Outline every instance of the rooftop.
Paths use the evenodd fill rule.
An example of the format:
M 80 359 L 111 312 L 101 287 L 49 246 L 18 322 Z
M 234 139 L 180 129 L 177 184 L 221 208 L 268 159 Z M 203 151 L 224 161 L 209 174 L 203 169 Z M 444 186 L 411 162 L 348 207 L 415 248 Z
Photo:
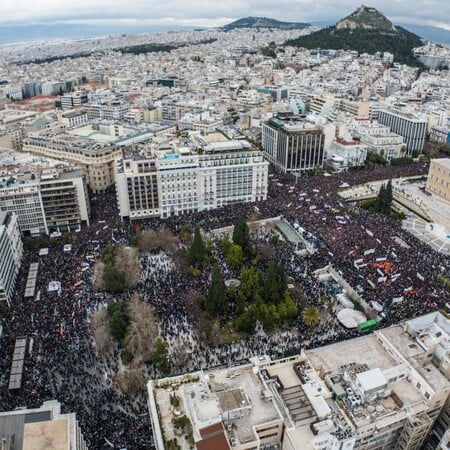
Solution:
M 270 422 L 283 419 L 275 404 L 261 394 L 266 388 L 259 375 L 255 373 L 252 363 L 231 369 L 225 369 L 213 370 L 206 373 L 200 372 L 191 376 L 188 381 L 181 383 L 181 379 L 173 378 L 156 382 L 155 396 L 160 412 L 160 420 L 166 439 L 170 439 L 176 436 L 172 420 L 176 416 L 186 415 L 191 420 L 195 442 L 202 440 L 202 430 L 222 422 L 231 425 L 226 432 L 228 439 L 244 444 L 256 440 L 255 427 Z M 180 399 L 179 406 L 175 407 L 170 402 L 174 395 Z
M 442 166 L 450 170 L 450 158 L 442 158 L 438 159 L 433 159 L 431 162 L 431 164 L 437 164 Z

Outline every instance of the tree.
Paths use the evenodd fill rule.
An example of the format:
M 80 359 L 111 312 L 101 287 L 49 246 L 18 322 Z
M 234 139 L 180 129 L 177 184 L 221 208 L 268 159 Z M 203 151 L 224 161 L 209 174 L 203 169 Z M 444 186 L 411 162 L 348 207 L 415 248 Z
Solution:
M 125 289 L 126 281 L 124 275 L 113 266 L 111 265 L 105 265 L 103 274 L 103 278 L 105 290 L 112 293 L 116 293 L 121 292 Z
M 137 251 L 134 247 L 129 247 L 119 246 L 117 250 L 116 254 L 114 258 L 114 267 L 117 271 L 121 273 L 125 282 L 126 288 L 135 288 L 137 285 L 142 275 L 142 270 Z
M 197 226 L 195 229 L 193 241 L 190 249 L 188 254 L 188 258 L 191 265 L 198 267 L 202 265 L 205 258 L 206 252 L 203 241 L 201 236 L 199 227 Z
M 232 239 L 233 243 L 239 245 L 242 249 L 244 254 L 248 257 L 251 252 L 251 244 L 249 230 L 247 223 L 243 219 L 238 218 L 235 223 L 234 226 Z
M 262 278 L 261 273 L 258 269 L 253 266 L 249 268 L 243 267 L 241 271 L 241 281 L 240 290 L 246 300 L 253 300 L 256 295 L 261 289 L 261 282 Z
M 243 253 L 242 249 L 239 245 L 235 244 L 232 244 L 226 256 L 226 260 L 227 264 L 231 267 L 238 267 L 242 265 L 243 257 Z
M 314 306 L 306 306 L 302 311 L 302 318 L 304 322 L 308 327 L 312 327 L 318 324 L 320 320 L 320 312 L 318 308 Z
M 107 310 L 109 318 L 109 322 L 112 335 L 116 341 L 122 342 L 126 334 L 129 320 L 126 314 L 126 302 L 119 302 L 117 303 L 112 303 L 109 305 Z
M 282 299 L 285 292 L 287 288 L 287 284 L 286 277 L 284 271 L 281 267 L 277 267 L 273 261 L 269 261 L 264 288 L 264 297 L 267 302 L 272 303 L 279 303 Z
M 133 355 L 135 359 L 141 359 L 145 362 L 151 359 L 153 349 L 158 330 L 157 322 L 153 308 L 149 303 L 145 301 L 141 295 L 135 293 L 127 305 L 127 314 L 129 318 L 129 323 L 124 341 L 124 348 Z
M 375 206 L 375 211 L 385 214 L 391 214 L 391 207 L 393 198 L 392 189 L 392 183 L 390 180 L 387 185 L 382 184 L 378 195 L 376 199 Z
M 192 240 L 192 234 L 193 234 L 192 230 L 188 224 L 183 224 L 178 234 L 178 237 L 180 241 L 186 244 L 190 243 Z
M 100 258 L 102 262 L 106 264 L 107 265 L 113 265 L 114 263 L 114 259 L 116 255 L 118 250 L 118 246 L 114 245 L 109 245 L 102 250 Z
M 393 199 L 392 185 L 392 181 L 390 179 L 386 187 L 386 201 L 390 212 Z
M 224 313 L 227 307 L 226 290 L 222 277 L 219 266 L 216 264 L 214 264 L 212 272 L 212 277 L 211 284 L 209 288 L 207 296 L 205 300 L 205 309 L 207 313 L 211 316 L 219 315 Z
M 111 328 L 109 322 L 108 314 L 106 308 L 102 308 L 95 312 L 92 316 L 90 324 L 91 333 L 92 333 L 97 350 L 99 354 L 104 356 L 108 356 L 112 355 L 113 351 L 113 337 L 111 332 Z
M 226 255 L 227 255 L 231 248 L 232 244 L 230 240 L 228 235 L 224 235 L 219 241 L 219 247 L 223 254 Z
M 167 377 L 170 373 L 170 369 L 169 354 L 167 345 L 165 341 L 160 337 L 156 341 L 154 350 L 152 354 L 152 362 L 154 366 L 158 371 L 162 377 Z
M 137 367 L 134 367 L 126 371 L 119 373 L 114 377 L 114 381 L 117 386 L 123 394 L 132 395 L 138 395 L 145 388 L 146 378 L 143 370 Z

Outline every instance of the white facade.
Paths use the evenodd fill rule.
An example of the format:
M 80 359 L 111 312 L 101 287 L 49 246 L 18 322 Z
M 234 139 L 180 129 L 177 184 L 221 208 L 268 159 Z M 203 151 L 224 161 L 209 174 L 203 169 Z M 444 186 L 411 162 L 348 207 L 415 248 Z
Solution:
M 121 217 L 140 218 L 155 216 L 164 217 L 215 208 L 235 203 L 259 201 L 267 199 L 268 175 L 268 162 L 264 160 L 262 153 L 249 149 L 238 140 L 225 143 L 210 144 L 202 154 L 185 149 L 181 149 L 172 153 L 157 155 L 150 159 L 126 159 L 117 164 L 116 189 L 119 209 Z
M 4 301 L 10 304 L 11 302 L 17 275 L 19 271 L 23 252 L 23 248 L 17 221 L 17 215 L 0 211 L 0 294 L 0 302 Z
M 113 102 L 104 104 L 98 103 L 92 103 L 86 107 L 89 120 L 95 119 L 118 120 L 122 120 L 129 111 L 131 107 L 127 104 L 119 102 Z
M 48 234 L 51 228 L 63 226 L 72 227 L 85 223 L 89 224 L 89 202 L 84 174 L 81 170 L 63 173 L 45 174 L 42 178 L 28 181 L 12 182 L 3 182 L 0 186 L 0 211 L 13 212 L 17 215 L 19 228 L 22 233 L 29 233 L 33 235 L 44 233 Z
M 407 150 L 407 155 L 410 157 L 413 151 L 417 151 L 422 152 L 425 141 L 427 129 L 427 122 L 419 119 L 416 117 L 411 115 L 390 110 L 383 110 L 379 112 L 378 119 L 380 123 L 389 127 L 391 131 L 400 135 L 405 139 Z
M 395 133 L 389 132 L 390 133 L 377 134 L 363 135 L 361 138 L 361 143 L 367 147 L 367 151 L 378 154 L 388 161 L 392 159 L 401 157 L 405 148 L 403 137 Z
M 334 170 L 340 171 L 352 166 L 360 166 L 364 164 L 367 157 L 367 147 L 356 142 L 352 141 L 345 141 L 342 139 L 335 139 L 332 143 L 329 155 Z
M 38 180 L 30 180 L 32 181 L 12 182 L 14 183 L 5 182 L 0 185 L 0 211 L 15 212 L 18 217 L 18 223 L 21 233 L 28 232 L 33 235 L 44 233 L 48 233 L 44 210 L 40 193 Z

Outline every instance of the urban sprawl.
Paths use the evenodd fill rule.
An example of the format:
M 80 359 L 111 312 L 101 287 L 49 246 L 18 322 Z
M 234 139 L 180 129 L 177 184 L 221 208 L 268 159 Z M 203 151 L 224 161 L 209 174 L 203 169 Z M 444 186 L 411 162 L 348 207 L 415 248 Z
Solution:
M 5 450 L 69 448 L 74 449 L 265 450 L 448 449 L 450 434 L 450 48 L 425 41 L 413 52 L 423 65 L 420 69 L 397 63 L 391 53 L 359 54 L 354 51 L 297 48 L 281 45 L 288 40 L 313 31 L 312 27 L 301 30 L 253 29 L 214 29 L 0 45 L 0 447 Z M 149 42 L 160 45 L 158 50 L 144 50 Z M 269 46 L 273 55 L 260 51 Z

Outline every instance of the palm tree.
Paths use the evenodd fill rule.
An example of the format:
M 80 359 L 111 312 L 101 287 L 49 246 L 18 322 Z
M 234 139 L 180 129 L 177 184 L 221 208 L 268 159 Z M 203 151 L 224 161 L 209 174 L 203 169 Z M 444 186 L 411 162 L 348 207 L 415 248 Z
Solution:
M 312 327 L 318 324 L 320 320 L 320 313 L 319 309 L 315 306 L 306 306 L 302 311 L 301 315 L 304 322 L 308 327 Z

